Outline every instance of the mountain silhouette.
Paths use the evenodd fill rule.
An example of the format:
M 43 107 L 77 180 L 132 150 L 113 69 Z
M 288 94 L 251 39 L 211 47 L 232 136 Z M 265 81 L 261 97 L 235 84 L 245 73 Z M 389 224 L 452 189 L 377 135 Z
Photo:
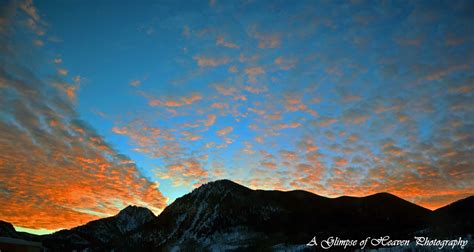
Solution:
M 147 208 L 129 206 L 114 216 L 97 220 L 75 228 L 40 237 L 44 246 L 53 251 L 89 250 L 96 251 L 169 251 L 178 249 L 182 251 L 209 250 L 213 251 L 242 250 L 291 250 L 304 249 L 306 244 L 315 236 L 322 237 L 336 236 L 349 239 L 360 239 L 368 236 L 377 237 L 389 235 L 398 239 L 412 239 L 414 235 L 434 235 L 438 237 L 468 236 L 474 234 L 473 225 L 474 196 L 453 203 L 434 211 L 429 210 L 388 193 L 379 193 L 364 197 L 349 197 L 327 198 L 302 190 L 287 191 L 263 190 L 252 190 L 227 179 L 208 183 L 177 199 L 167 207 L 156 217 Z M 11 227 L 0 222 L 0 231 L 5 229 L 12 233 Z
M 300 190 L 286 192 L 276 191 L 252 190 L 228 180 L 220 180 L 203 185 L 177 200 L 166 208 L 156 219 L 121 240 L 117 247 L 135 246 L 145 250 L 160 248 L 170 250 L 177 246 L 188 248 L 217 249 L 235 246 L 255 247 L 255 249 L 263 247 L 267 248 L 280 244 L 306 244 L 315 235 L 335 235 L 351 237 L 373 235 L 403 235 L 427 227 L 429 223 L 431 211 L 387 193 L 381 193 L 361 198 L 351 197 L 342 197 L 331 199 Z
M 434 211 L 433 217 L 432 232 L 437 235 L 444 236 L 450 234 L 457 235 L 470 234 L 474 234 L 474 196 L 470 196 L 470 197 L 454 202 L 444 207 L 438 209 Z
M 44 246 L 57 251 L 69 251 L 75 249 L 83 249 L 93 247 L 98 247 L 120 238 L 129 232 L 152 220 L 156 217 L 149 209 L 135 206 L 128 206 L 114 216 L 92 221 L 84 225 L 68 230 L 62 230 L 47 236 L 43 239 Z

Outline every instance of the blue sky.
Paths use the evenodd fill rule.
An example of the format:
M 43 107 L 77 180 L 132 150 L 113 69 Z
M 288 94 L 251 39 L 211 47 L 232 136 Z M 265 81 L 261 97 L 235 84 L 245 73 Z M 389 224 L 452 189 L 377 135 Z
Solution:
M 473 118 L 474 7 L 471 1 L 217 1 L 90 1 L 54 1 L 5 3 L 2 21 L 9 26 L 9 32 L 2 30 L 4 43 L 20 45 L 4 51 L 3 61 L 12 61 L 36 74 L 45 84 L 36 87 L 47 99 L 29 106 L 59 106 L 52 98 L 62 99 L 69 106 L 68 112 L 56 110 L 57 118 L 40 130 L 59 126 L 78 133 L 67 137 L 50 134 L 45 145 L 51 155 L 92 159 L 98 157 L 110 167 L 105 171 L 95 162 L 86 162 L 95 179 L 107 179 L 104 187 L 93 188 L 85 195 L 71 193 L 74 200 L 81 197 L 94 198 L 94 202 L 74 207 L 47 194 L 41 209 L 47 209 L 52 205 L 81 213 L 81 221 L 112 214 L 122 206 L 133 203 L 151 207 L 157 213 L 167 204 L 203 183 L 226 177 L 253 188 L 289 190 L 302 189 L 330 197 L 349 195 L 361 196 L 382 191 L 387 191 L 432 209 L 472 194 L 474 186 L 473 159 Z M 18 94 L 3 108 L 2 127 L 18 126 L 18 132 L 35 131 L 18 114 L 17 104 L 29 104 Z M 63 226 L 39 221 L 27 221 L 13 214 L 4 213 L 17 227 L 54 229 L 76 225 L 67 221 Z M 120 182 L 108 177 L 118 173 L 143 187 L 129 189 L 112 200 L 96 192 L 120 190 Z M 43 169 L 56 175 L 55 181 L 76 191 L 77 187 L 68 185 L 59 161 L 46 160 Z M 36 173 L 24 175 L 25 166 L 4 165 L 2 172 L 46 184 Z M 85 171 L 83 161 L 67 161 L 69 171 Z M 1 96 L 22 91 L 14 85 L 5 85 Z M 28 83 L 22 72 L 6 68 L 5 72 Z M 9 130 L 3 135 L 6 149 L 12 146 L 10 134 L 19 134 Z M 49 145 L 52 141 L 64 143 L 69 152 L 63 152 Z M 32 111 L 30 115 L 45 121 L 50 117 L 42 111 Z M 38 142 L 31 132 L 22 145 L 27 151 L 30 142 Z M 73 152 L 72 140 L 80 141 L 81 153 Z M 4 154 L 4 159 L 26 155 L 12 151 Z M 78 187 L 90 185 L 78 175 Z M 123 175 L 123 164 L 132 171 Z M 11 185 L 1 184 L 11 194 Z M 84 141 L 96 146 L 92 151 Z M 150 197 L 142 197 L 145 187 Z M 39 197 L 33 193 L 24 197 Z

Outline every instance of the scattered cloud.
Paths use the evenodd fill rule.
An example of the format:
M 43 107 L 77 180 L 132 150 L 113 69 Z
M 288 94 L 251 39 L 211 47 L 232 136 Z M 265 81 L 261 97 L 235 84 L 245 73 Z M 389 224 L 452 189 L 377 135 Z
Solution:
M 218 66 L 227 64 L 230 61 L 228 57 L 216 58 L 210 58 L 203 56 L 196 55 L 193 59 L 197 62 L 198 66 L 203 67 L 216 67 Z
M 0 77 L 3 92 L 0 92 L 2 108 L 8 107 L 8 110 L 1 109 L 4 116 L 0 121 L 0 147 L 2 151 L 0 158 L 0 182 L 2 189 L 0 193 L 0 201 L 7 206 L 0 209 L 0 214 L 4 220 L 12 223 L 16 226 L 35 229 L 42 228 L 49 229 L 70 228 L 101 217 L 114 215 L 123 207 L 129 204 L 141 205 L 148 207 L 157 213 L 165 207 L 167 200 L 160 192 L 157 184 L 148 180 L 141 175 L 133 161 L 116 151 L 91 127 L 79 118 L 71 101 L 75 101 L 75 86 L 63 83 L 49 85 L 27 66 L 17 64 L 17 54 L 6 51 L 14 48 L 10 46 L 1 48 L 3 56 L 0 65 Z M 36 22 L 40 22 L 40 16 L 30 0 L 20 4 L 20 8 L 24 11 Z M 2 37 L 0 43 L 8 44 L 11 40 L 7 37 Z
M 129 82 L 129 85 L 136 87 L 140 86 L 141 85 L 141 81 L 139 80 L 133 80 Z
M 216 41 L 216 45 L 218 45 L 229 48 L 233 48 L 236 49 L 240 47 L 236 44 L 225 40 L 226 39 L 222 36 L 218 36 L 220 37 L 217 37 Z
M 228 126 L 223 128 L 222 129 L 217 131 L 216 134 L 219 136 L 224 136 L 228 134 L 233 131 L 234 128 L 232 126 Z
M 301 126 L 301 124 L 297 122 L 294 122 L 290 123 L 284 123 L 276 124 L 274 127 L 274 129 L 280 130 L 283 129 L 293 129 L 297 128 Z
M 216 118 L 217 118 L 216 115 L 212 114 L 210 114 L 207 116 L 207 120 L 204 123 L 205 126 L 208 127 L 209 127 L 215 124 Z

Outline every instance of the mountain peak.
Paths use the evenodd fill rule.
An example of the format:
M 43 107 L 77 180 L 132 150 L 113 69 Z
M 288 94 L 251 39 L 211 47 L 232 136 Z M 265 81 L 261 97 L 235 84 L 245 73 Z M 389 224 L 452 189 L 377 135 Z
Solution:
M 118 216 L 122 216 L 127 215 L 125 216 L 142 215 L 154 215 L 148 208 L 132 205 L 128 205 L 128 206 L 121 210 L 117 215 Z
M 215 185 L 222 186 L 237 186 L 241 187 L 243 186 L 235 182 L 228 179 L 219 179 L 221 180 L 217 180 L 210 182 L 209 182 L 205 185 L 212 185 L 217 186 Z
M 240 192 L 251 191 L 251 189 L 232 181 L 227 179 L 220 179 L 222 180 L 217 180 L 209 182 L 203 184 L 199 187 L 192 191 L 197 193 L 206 192 L 212 194 L 221 194 L 228 191 L 233 192 Z
M 381 192 L 377 193 L 367 196 L 368 197 L 378 198 L 385 199 L 400 199 L 399 197 L 393 194 L 386 192 Z
M 144 207 L 135 206 L 133 205 L 129 205 L 118 213 L 116 216 L 116 221 L 118 229 L 123 233 L 125 233 L 136 228 L 141 225 L 150 221 L 156 217 L 151 210 Z
M 14 227 L 11 223 L 3 221 L 0 220 L 0 234 L 8 233 L 12 233 L 15 232 L 15 228 Z

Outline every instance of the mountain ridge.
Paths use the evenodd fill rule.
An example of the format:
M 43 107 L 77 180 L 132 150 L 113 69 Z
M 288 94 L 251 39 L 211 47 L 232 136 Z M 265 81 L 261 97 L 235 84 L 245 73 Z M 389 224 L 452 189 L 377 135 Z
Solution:
M 156 216 L 146 208 L 134 206 L 128 206 L 113 216 L 92 221 L 80 226 L 67 230 L 63 230 L 39 238 L 45 246 L 53 251 L 80 249 L 127 251 L 137 249 L 145 251 L 162 250 L 171 250 L 175 248 L 199 248 L 211 250 L 231 248 L 266 249 L 282 244 L 296 246 L 307 243 L 313 235 L 339 235 L 343 237 L 357 237 L 361 235 L 390 235 L 401 237 L 425 230 L 439 235 L 466 234 L 474 234 L 472 216 L 465 217 L 474 206 L 473 196 L 452 203 L 433 211 L 417 205 L 387 192 L 377 193 L 362 197 L 344 196 L 333 198 L 324 197 L 304 190 L 296 190 L 288 191 L 251 189 L 230 180 L 225 179 L 206 183 L 177 199 Z M 456 220 L 455 225 L 462 227 L 457 229 L 445 220 Z M 457 216 L 464 212 L 463 219 Z M 444 232 L 448 228 L 454 232 Z

